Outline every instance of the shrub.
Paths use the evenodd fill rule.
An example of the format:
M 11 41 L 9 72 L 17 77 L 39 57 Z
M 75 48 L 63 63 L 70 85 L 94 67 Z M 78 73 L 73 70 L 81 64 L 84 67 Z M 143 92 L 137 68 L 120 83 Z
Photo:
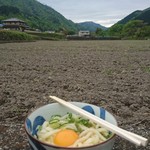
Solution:
M 28 34 L 33 35 L 36 37 L 37 37 L 42 40 L 60 40 L 65 39 L 65 35 L 60 33 L 48 33 L 44 32 L 46 33 L 42 32 L 28 32 Z
M 0 40 L 3 41 L 33 41 L 34 39 L 34 37 L 33 36 L 23 32 L 8 30 L 0 30 Z

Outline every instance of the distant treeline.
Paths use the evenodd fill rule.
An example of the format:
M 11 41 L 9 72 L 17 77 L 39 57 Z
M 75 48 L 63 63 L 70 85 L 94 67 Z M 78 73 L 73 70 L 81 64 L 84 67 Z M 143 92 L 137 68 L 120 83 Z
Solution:
M 140 20 L 134 20 L 130 21 L 124 25 L 122 24 L 116 24 L 111 27 L 107 30 L 102 30 L 101 28 L 97 28 L 96 32 L 92 33 L 91 34 L 90 36 L 82 37 L 76 36 L 77 34 L 72 32 L 69 36 L 67 36 L 69 32 L 60 32 L 52 33 L 29 31 L 26 33 L 21 32 L 17 31 L 7 30 L 0 30 L 0 41 L 16 41 L 16 40 L 20 41 L 24 41 L 43 40 L 66 40 L 64 39 L 73 40 L 111 40 L 130 39 L 139 39 L 141 40 L 146 39 L 150 39 L 150 25 Z
M 105 31 L 99 28 L 98 27 L 95 33 L 95 35 L 100 36 L 106 37 L 110 37 L 114 36 L 122 39 L 149 39 L 150 37 L 150 26 L 149 24 L 144 22 L 141 20 L 132 20 L 125 24 L 116 24 L 111 27 L 107 30 Z
M 63 34 L 55 33 L 50 33 L 38 32 L 40 33 L 36 32 L 23 32 L 12 30 L 0 30 L 0 41 L 2 42 L 17 41 L 29 41 L 44 40 L 60 40 L 65 39 L 65 36 Z
M 38 37 L 38 39 L 43 40 L 60 40 L 65 39 L 65 35 L 61 33 L 52 33 L 38 32 L 33 32 L 27 31 L 29 32 L 25 32 L 28 33 L 30 35 Z
M 17 31 L 7 30 L 0 30 L 0 41 L 31 41 L 35 40 L 34 36 L 32 36 L 26 33 Z
M 119 37 L 112 37 L 114 36 L 110 37 L 105 37 L 97 36 L 99 37 L 95 36 L 84 37 L 74 36 L 67 36 L 67 39 L 70 40 L 121 40 L 121 38 Z

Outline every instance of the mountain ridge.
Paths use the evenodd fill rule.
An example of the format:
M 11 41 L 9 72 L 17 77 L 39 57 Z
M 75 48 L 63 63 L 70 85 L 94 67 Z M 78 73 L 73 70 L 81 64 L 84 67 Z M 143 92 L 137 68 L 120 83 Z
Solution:
M 76 24 L 72 22 L 73 21 L 67 19 L 62 15 L 49 6 L 43 4 L 35 0 L 10 0 L 4 1 L 6 0 L 0 0 L 0 7 L 5 6 L 10 7 L 10 6 L 20 10 L 18 14 L 11 13 L 11 12 L 7 15 L 5 14 L 0 17 L 1 20 L 6 19 L 11 17 L 13 18 L 17 18 L 22 19 L 28 23 L 31 27 L 37 28 L 44 31 L 45 30 L 67 30 L 65 29 L 76 31 L 77 29 Z M 11 11 L 10 9 L 9 11 Z
M 96 23 L 94 23 L 90 26 L 87 27 L 87 23 L 83 28 L 83 25 L 80 26 L 80 23 L 74 23 L 73 21 L 66 18 L 61 14 L 53 9 L 52 7 L 45 5 L 40 2 L 36 0 L 0 0 L 0 21 L 3 20 L 11 18 L 18 18 L 23 20 L 32 28 L 36 28 L 42 30 L 40 31 L 53 30 L 65 31 L 67 30 L 76 32 L 79 30 L 84 29 L 92 31 L 90 30 L 96 30 L 95 27 Z M 100 25 L 96 25 L 101 28 L 101 27 L 104 28 L 104 27 Z
M 30 27 L 35 29 L 39 29 L 42 31 L 48 31 L 52 30 L 59 31 L 64 31 L 66 34 L 70 32 L 71 33 L 76 32 L 80 30 L 88 30 L 92 32 L 95 32 L 97 28 L 102 28 L 100 29 L 106 30 L 107 28 L 99 24 L 95 23 L 91 21 L 87 21 L 78 23 L 75 23 L 71 20 L 69 20 L 63 16 L 63 15 L 56 11 L 51 7 L 43 4 L 36 0 L 0 0 L 0 21 L 11 18 L 18 18 L 25 21 Z M 150 7 L 143 10 L 137 10 L 133 12 L 115 24 L 125 24 L 130 21 L 133 20 L 142 20 L 147 23 L 150 24 Z
M 146 23 L 150 24 L 150 16 L 149 18 L 150 14 L 150 7 L 147 8 L 143 10 L 137 10 L 131 13 L 121 20 L 116 23 L 119 24 L 125 24 L 130 21 L 133 20 L 142 20 Z
M 92 32 L 95 32 L 97 28 L 101 28 L 102 30 L 106 30 L 107 28 L 99 24 L 92 21 L 87 21 L 83 22 L 77 23 L 79 25 L 79 29 L 82 30 L 88 30 Z

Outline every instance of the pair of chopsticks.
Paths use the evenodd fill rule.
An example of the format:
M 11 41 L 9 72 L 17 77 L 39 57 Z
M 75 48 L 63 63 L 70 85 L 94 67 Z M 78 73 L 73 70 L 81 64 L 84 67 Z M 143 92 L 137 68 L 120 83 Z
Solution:
M 50 98 L 67 107 L 85 117 L 99 124 L 108 130 L 125 139 L 137 145 L 138 146 L 146 146 L 148 142 L 148 139 L 147 139 L 143 137 L 128 131 L 127 131 L 112 124 L 94 115 L 76 106 L 57 97 L 55 96 L 49 96 Z

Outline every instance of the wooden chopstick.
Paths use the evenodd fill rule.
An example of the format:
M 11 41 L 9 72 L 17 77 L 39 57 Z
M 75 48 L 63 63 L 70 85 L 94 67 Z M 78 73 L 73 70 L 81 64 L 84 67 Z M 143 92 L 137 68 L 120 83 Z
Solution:
M 88 112 L 74 105 L 59 98 L 55 96 L 49 96 L 50 98 L 67 107 L 76 112 L 77 112 L 81 115 L 99 124 L 110 131 L 127 140 L 137 145 L 138 146 L 146 146 L 148 142 L 148 139 L 147 139 L 143 137 L 133 133 L 125 130 L 106 121 Z

